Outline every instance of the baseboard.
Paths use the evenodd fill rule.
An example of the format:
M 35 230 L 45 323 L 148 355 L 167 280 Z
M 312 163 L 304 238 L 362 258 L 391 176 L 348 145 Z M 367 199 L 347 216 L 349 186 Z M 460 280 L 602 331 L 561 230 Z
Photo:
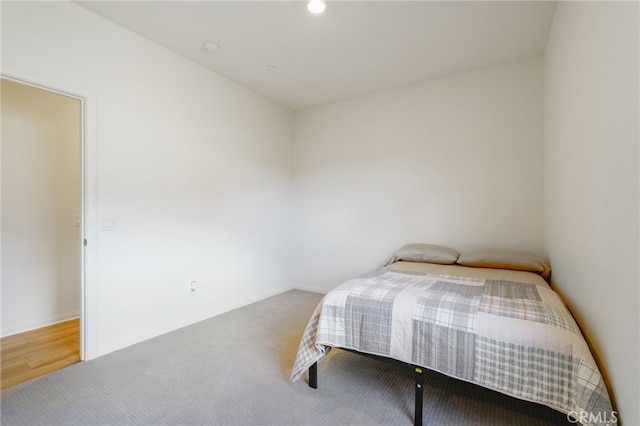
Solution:
M 80 317 L 79 310 L 58 314 L 46 317 L 34 322 L 24 323 L 14 326 L 2 329 L 1 336 L 2 338 L 29 331 L 52 325 Z
M 218 306 L 212 311 L 202 313 L 189 317 L 184 318 L 184 320 L 169 327 L 164 327 L 148 331 L 132 338 L 125 340 L 114 342 L 107 346 L 100 348 L 100 350 L 90 354 L 86 358 L 87 360 L 96 358 L 125 348 L 130 346 L 194 324 L 251 304 L 277 295 L 294 289 L 290 286 L 283 286 L 260 293 L 254 294 L 248 297 L 242 297 L 234 300 L 229 303 Z
M 309 286 L 295 286 L 294 289 L 316 293 L 325 294 L 329 292 L 329 290 L 325 288 L 320 288 Z

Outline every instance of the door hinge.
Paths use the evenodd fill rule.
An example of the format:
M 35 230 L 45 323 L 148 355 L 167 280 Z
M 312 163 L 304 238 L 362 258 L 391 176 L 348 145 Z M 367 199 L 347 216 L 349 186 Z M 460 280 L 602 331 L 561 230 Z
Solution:
M 87 239 L 83 239 L 83 244 L 86 248 L 87 244 Z

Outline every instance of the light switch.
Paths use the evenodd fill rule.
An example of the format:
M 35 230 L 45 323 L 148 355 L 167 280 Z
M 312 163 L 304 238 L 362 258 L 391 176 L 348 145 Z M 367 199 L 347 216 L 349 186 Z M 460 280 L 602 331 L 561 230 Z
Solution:
M 116 219 L 113 217 L 101 217 L 99 221 L 99 227 L 100 231 L 115 231 L 116 229 Z

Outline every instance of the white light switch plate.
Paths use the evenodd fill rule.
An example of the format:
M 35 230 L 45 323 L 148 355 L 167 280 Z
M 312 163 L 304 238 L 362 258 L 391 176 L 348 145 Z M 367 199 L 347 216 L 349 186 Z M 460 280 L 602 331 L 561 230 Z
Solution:
M 112 217 L 101 217 L 99 221 L 99 227 L 100 231 L 115 231 L 116 229 L 116 219 Z

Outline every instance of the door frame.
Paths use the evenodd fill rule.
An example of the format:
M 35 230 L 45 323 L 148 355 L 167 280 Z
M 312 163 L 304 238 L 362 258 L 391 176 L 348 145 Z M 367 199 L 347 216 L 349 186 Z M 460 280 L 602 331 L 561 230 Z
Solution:
M 90 343 L 89 298 L 92 273 L 91 262 L 94 258 L 95 235 L 94 228 L 90 224 L 95 222 L 96 213 L 95 192 L 95 163 L 94 138 L 88 137 L 90 128 L 95 128 L 93 118 L 90 97 L 82 90 L 69 90 L 67 85 L 52 84 L 31 78 L 18 73 L 8 72 L 4 69 L 0 74 L 0 78 L 17 83 L 78 100 L 80 105 L 80 237 L 78 242 L 80 249 L 80 323 L 79 352 L 81 361 L 95 357 L 91 356 Z

